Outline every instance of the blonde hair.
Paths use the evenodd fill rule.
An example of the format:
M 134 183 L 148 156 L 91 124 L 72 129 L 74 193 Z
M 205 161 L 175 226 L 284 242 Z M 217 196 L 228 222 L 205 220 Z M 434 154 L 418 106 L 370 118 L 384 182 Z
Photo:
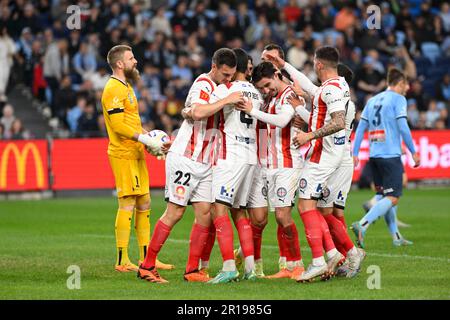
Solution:
M 125 51 L 132 51 L 132 47 L 125 45 L 116 45 L 110 49 L 107 55 L 107 61 L 110 67 L 114 70 L 116 67 L 116 63 L 122 59 Z

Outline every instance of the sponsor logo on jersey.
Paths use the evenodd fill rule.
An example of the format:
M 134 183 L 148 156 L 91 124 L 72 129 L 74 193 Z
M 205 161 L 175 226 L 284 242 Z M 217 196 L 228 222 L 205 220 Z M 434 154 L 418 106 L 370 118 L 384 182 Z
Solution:
M 345 143 L 345 136 L 341 136 L 343 137 L 334 137 L 334 144 L 337 145 L 344 145 Z
M 344 201 L 345 199 L 343 195 L 342 191 L 339 191 L 337 198 L 337 200 Z
M 248 144 L 253 144 L 257 141 L 256 140 L 252 138 L 239 136 L 235 136 L 235 139 L 239 142 L 245 143 Z

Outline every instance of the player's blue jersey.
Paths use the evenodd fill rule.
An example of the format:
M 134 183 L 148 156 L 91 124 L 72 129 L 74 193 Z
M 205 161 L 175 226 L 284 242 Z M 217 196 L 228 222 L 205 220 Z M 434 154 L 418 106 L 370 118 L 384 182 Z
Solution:
M 368 101 L 362 113 L 361 118 L 368 121 L 368 125 L 370 149 L 370 158 L 385 158 L 400 157 L 402 153 L 401 144 L 401 135 L 397 119 L 407 116 L 407 102 L 405 97 L 390 90 L 387 90 L 376 95 Z

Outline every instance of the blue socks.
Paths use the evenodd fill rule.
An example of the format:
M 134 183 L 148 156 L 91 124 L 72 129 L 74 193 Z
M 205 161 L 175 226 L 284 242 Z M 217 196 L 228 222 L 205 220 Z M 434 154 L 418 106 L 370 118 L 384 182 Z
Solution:
M 374 221 L 379 217 L 386 214 L 392 207 L 393 205 L 390 199 L 385 197 L 377 202 L 369 211 L 359 222 L 364 231 L 366 231 L 370 224 Z
M 384 217 L 387 225 L 391 234 L 394 240 L 395 239 L 400 239 L 401 237 L 400 233 L 398 229 L 397 222 L 396 213 L 397 215 L 397 206 L 394 206 L 388 211 Z

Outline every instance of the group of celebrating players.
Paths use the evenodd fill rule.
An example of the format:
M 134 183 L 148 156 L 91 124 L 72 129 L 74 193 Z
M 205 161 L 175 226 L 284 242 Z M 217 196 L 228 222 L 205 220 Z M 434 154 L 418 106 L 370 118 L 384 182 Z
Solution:
M 139 268 L 123 257 L 124 241 L 121 248 L 116 266 L 117 271 L 136 271 L 139 278 L 155 283 L 167 283 L 157 270 L 172 268 L 156 260 L 157 256 L 175 224 L 182 218 L 187 205 L 192 205 L 195 215 L 189 243 L 189 254 L 184 277 L 186 281 L 206 282 L 214 284 L 234 281 L 239 278 L 238 266 L 243 264 L 243 280 L 254 280 L 259 277 L 272 278 L 290 278 L 300 282 L 307 282 L 317 278 L 328 279 L 335 275 L 351 278 L 358 274 L 365 256 L 364 250 L 356 248 L 349 236 L 344 218 L 345 202 L 352 182 L 353 168 L 350 139 L 355 113 L 348 84 L 352 76 L 351 70 L 339 63 L 339 54 L 336 48 L 327 46 L 316 49 L 313 66 L 321 84 L 317 87 L 302 73 L 285 61 L 282 49 L 276 45 L 267 45 L 262 54 L 262 63 L 253 67 L 250 56 L 242 49 L 221 48 L 213 54 L 211 71 L 197 77 L 189 92 L 182 112 L 184 120 L 174 140 L 165 144 L 162 149 L 156 148 L 141 128 L 130 129 L 118 143 L 123 145 L 127 138 L 131 147 L 139 148 L 144 144 L 150 152 L 157 155 L 166 154 L 166 181 L 165 196 L 168 206 L 156 225 L 148 245 L 144 244 L 145 237 L 150 238 L 148 230 L 140 242 L 143 252 Z M 123 236 L 127 225 L 125 219 L 120 220 L 119 214 L 125 210 L 130 222 L 134 204 L 137 218 L 139 195 L 148 194 L 148 182 L 140 178 L 145 173 L 140 155 L 131 165 L 130 182 L 122 174 L 125 165 L 114 165 L 115 156 L 111 149 L 114 142 L 110 136 L 128 121 L 116 118 L 113 123 L 108 119 L 106 124 L 110 138 L 109 156 L 115 177 L 119 200 L 119 210 L 116 222 L 116 238 Z M 128 88 L 123 100 L 116 98 L 117 91 L 103 100 L 105 119 L 123 113 L 138 114 L 137 108 L 132 107 L 136 100 L 129 82 L 137 72 L 135 59 L 129 46 L 122 51 L 122 60 L 109 61 L 114 73 L 110 81 L 118 80 Z M 276 220 L 280 271 L 273 275 L 264 276 L 261 248 L 263 230 L 267 223 L 269 211 L 274 211 Z M 312 263 L 304 269 L 297 228 L 291 213 L 298 194 L 297 207 L 304 226 L 307 241 L 312 251 Z M 208 275 L 209 259 L 216 237 L 223 260 L 222 270 L 213 279 Z M 238 232 L 240 248 L 234 251 L 234 234 L 229 212 Z M 303 158 L 299 147 L 310 144 Z

